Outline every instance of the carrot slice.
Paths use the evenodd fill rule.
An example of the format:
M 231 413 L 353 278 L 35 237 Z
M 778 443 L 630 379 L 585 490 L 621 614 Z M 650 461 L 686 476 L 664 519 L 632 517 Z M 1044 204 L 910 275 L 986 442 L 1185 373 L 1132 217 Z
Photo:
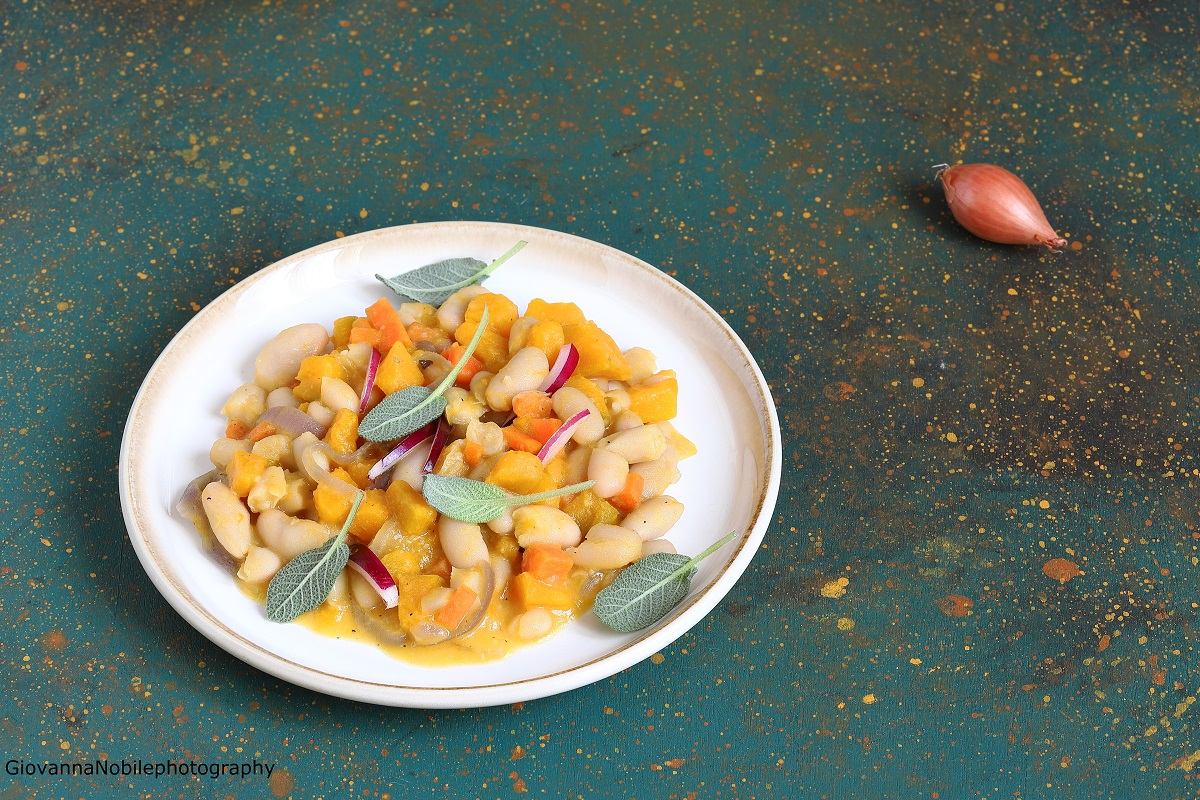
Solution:
M 434 621 L 449 630 L 453 631 L 459 626 L 477 599 L 477 593 L 468 586 L 461 584 L 452 591 L 446 603 L 434 616 Z
M 241 439 L 245 437 L 248 431 L 247 425 L 237 420 L 230 420 L 226 427 L 225 434 L 226 438 L 235 439 Z
M 366 309 L 366 314 L 371 323 L 381 334 L 380 350 L 384 352 L 390 350 L 392 345 L 398 342 L 402 343 L 407 347 L 412 347 L 412 342 L 405 328 L 403 321 L 388 299 L 382 297 Z
M 349 333 L 349 343 L 367 342 L 378 350 L 382 347 L 382 336 L 381 332 L 369 327 L 353 327 Z
M 473 467 L 479 464 L 483 457 L 483 446 L 479 443 L 467 441 L 464 445 L 463 454 L 464 463 L 469 467 Z
M 484 367 L 483 362 L 471 355 L 455 380 L 455 385 L 465 389 L 470 388 L 471 380 Z M 447 359 L 452 365 L 456 365 L 461 359 L 466 350 L 463 345 L 456 343 L 442 351 L 441 355 Z
M 276 426 L 272 423 L 267 421 L 257 423 L 250 431 L 247 436 L 252 442 L 257 442 L 269 436 L 274 435 L 277 431 Z
M 565 581 L 573 565 L 573 558 L 561 548 L 556 545 L 545 543 L 534 543 L 525 549 L 522 559 L 522 571 L 530 574 L 537 580 L 549 585 L 559 584 Z
M 644 486 L 644 478 L 639 474 L 631 471 L 628 475 L 624 486 L 621 491 L 608 499 L 609 503 L 626 515 L 641 503 L 641 497 Z
M 543 444 L 563 425 L 563 421 L 556 417 L 544 418 L 533 416 L 518 416 L 514 422 L 514 426 L 523 433 L 537 440 Z
M 541 450 L 542 442 L 524 433 L 512 425 L 502 428 L 507 444 L 510 450 L 524 451 L 535 455 Z

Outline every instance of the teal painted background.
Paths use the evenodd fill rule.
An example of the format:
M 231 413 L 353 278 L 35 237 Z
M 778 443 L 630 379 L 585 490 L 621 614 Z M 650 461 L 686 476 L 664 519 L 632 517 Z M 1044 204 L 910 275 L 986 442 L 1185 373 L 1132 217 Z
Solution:
M 1197 597 L 1200 364 L 1200 102 L 1195 4 L 1114 2 L 516 3 L 435 2 L 89 3 L 2 0 L 0 15 L 0 328 L 4 558 L 0 558 L 0 756 L 40 763 L 129 758 L 275 762 L 272 780 L 0 777 L 0 798 L 213 797 L 512 798 L 1180 798 L 1197 796 Z M 234 660 L 184 624 L 144 577 L 125 535 L 115 483 L 119 442 L 131 398 L 157 353 L 196 311 L 230 285 L 282 256 L 346 233 L 443 218 L 502 220 L 554 228 L 608 243 L 657 265 L 702 295 L 748 341 L 775 393 L 785 437 L 784 477 L 774 526 L 748 572 L 711 616 L 659 656 L 588 688 L 519 706 L 445 713 L 375 708 L 295 689 Z M 930 166 L 956 160 L 997 162 L 1021 174 L 1072 246 L 1061 256 L 970 239 L 950 218 Z

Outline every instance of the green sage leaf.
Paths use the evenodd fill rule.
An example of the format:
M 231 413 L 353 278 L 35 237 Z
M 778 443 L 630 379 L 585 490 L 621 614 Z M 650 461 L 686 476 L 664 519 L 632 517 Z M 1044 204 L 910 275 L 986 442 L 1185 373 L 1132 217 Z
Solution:
M 266 601 L 266 612 L 269 619 L 275 622 L 290 622 L 300 615 L 317 607 L 326 600 L 336 581 L 349 560 L 349 548 L 345 542 L 348 531 L 365 495 L 359 491 L 341 531 L 325 544 L 297 555 L 272 578 L 268 586 Z
M 481 282 L 502 264 L 522 249 L 528 242 L 522 241 L 489 265 L 475 258 L 453 258 L 437 262 L 388 278 L 376 274 L 377 278 L 398 294 L 419 302 L 439 305 L 457 290 Z
M 736 532 L 731 532 L 697 556 L 690 558 L 679 554 L 655 553 L 645 557 L 627 567 L 606 587 L 597 594 L 593 608 L 598 618 L 607 626 L 619 632 L 630 633 L 648 627 L 666 616 L 686 596 L 697 564 L 732 539 Z
M 446 400 L 423 386 L 411 386 L 387 396 L 369 412 L 360 423 L 358 434 L 368 441 L 382 442 L 401 438 L 438 418 L 446 408 Z
M 463 478 L 431 474 L 424 477 L 422 493 L 428 503 L 440 513 L 459 521 L 471 523 L 486 523 L 500 517 L 509 506 L 521 505 L 577 492 L 590 488 L 594 482 L 589 481 L 545 492 L 526 495 L 513 495 L 501 488 L 484 482 Z
M 489 309 L 485 304 L 477 328 L 462 356 L 434 390 L 421 386 L 411 386 L 387 396 L 361 420 L 358 432 L 365 440 L 377 442 L 399 439 L 435 420 L 442 414 L 447 404 L 443 394 L 453 383 L 473 353 L 486 330 L 489 317 Z

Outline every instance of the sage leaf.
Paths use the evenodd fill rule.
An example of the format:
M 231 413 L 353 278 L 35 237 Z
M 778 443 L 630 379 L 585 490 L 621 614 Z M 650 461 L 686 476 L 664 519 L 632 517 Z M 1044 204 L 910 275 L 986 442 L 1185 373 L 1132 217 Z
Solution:
M 527 242 L 521 241 L 489 265 L 477 259 L 464 257 L 443 260 L 388 278 L 376 274 L 377 278 L 398 294 L 418 302 L 439 305 L 457 290 L 481 282 L 502 264 L 526 246 Z
M 645 557 L 625 568 L 611 583 L 596 595 L 593 608 L 596 615 L 605 625 L 619 632 L 631 633 L 652 625 L 667 615 L 686 596 L 697 564 L 732 539 L 736 532 L 732 531 L 692 559 L 680 554 L 655 553 Z
M 485 304 L 476 331 L 459 360 L 433 391 L 423 386 L 411 386 L 387 396 L 369 412 L 360 422 L 358 434 L 368 441 L 379 442 L 402 438 L 438 418 L 443 412 L 447 404 L 443 394 L 453 383 L 473 353 L 487 328 L 489 309 Z
M 459 477 L 431 474 L 424 477 L 422 493 L 428 503 L 438 512 L 458 521 L 473 523 L 486 523 L 500 517 L 509 506 L 521 505 L 577 492 L 590 488 L 594 482 L 588 481 L 540 493 L 524 495 L 513 495 L 501 488 L 484 482 Z
M 365 496 L 360 490 L 357 495 L 341 531 L 325 544 L 299 554 L 274 575 L 268 586 L 266 601 L 266 613 L 270 620 L 281 623 L 290 622 L 300 615 L 317 607 L 326 600 L 336 581 L 349 559 L 349 547 L 344 543 L 351 524 Z

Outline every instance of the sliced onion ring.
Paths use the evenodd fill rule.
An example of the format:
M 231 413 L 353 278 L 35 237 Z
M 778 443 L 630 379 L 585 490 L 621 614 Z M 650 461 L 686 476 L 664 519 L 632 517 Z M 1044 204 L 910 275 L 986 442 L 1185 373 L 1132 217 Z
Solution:
M 274 406 L 266 410 L 259 418 L 259 422 L 270 422 L 277 428 L 296 438 L 306 432 L 310 432 L 315 436 L 319 438 L 325 434 L 328 426 L 323 426 L 311 416 L 297 408 L 290 406 Z
M 395 608 L 398 604 L 398 588 L 386 567 L 376 554 L 367 547 L 360 544 L 351 545 L 348 566 L 360 574 L 372 587 L 384 602 L 387 608 Z
M 556 431 L 550 436 L 539 451 L 537 457 L 546 465 L 557 456 L 567 444 L 575 428 L 591 413 L 590 409 L 583 409 L 572 416 Z
M 422 471 L 425 474 L 432 473 L 436 465 L 438 459 L 447 441 L 449 434 L 449 428 L 443 417 L 439 418 L 430 451 Z
M 381 358 L 378 350 L 372 347 L 371 350 L 358 412 L 360 416 L 366 413 L 372 391 L 374 387 L 377 373 Z
M 318 440 L 307 445 L 301 452 L 297 461 L 302 472 L 313 481 L 323 484 L 344 497 L 352 498 L 359 492 L 359 488 L 333 475 L 316 457 L 318 453 L 325 456 L 328 461 L 344 466 L 361 457 L 373 443 L 367 443 L 352 453 L 348 454 L 337 453 L 325 443 Z
M 572 344 L 564 344 L 560 349 L 557 357 L 546 378 L 540 386 L 540 390 L 551 394 L 563 386 L 572 375 L 578 365 L 579 353 L 576 347 Z
M 404 455 L 430 437 L 434 435 L 437 428 L 436 423 L 430 423 L 408 435 L 379 461 L 371 469 L 368 473 L 368 480 L 375 480 L 391 467 L 395 465 Z

